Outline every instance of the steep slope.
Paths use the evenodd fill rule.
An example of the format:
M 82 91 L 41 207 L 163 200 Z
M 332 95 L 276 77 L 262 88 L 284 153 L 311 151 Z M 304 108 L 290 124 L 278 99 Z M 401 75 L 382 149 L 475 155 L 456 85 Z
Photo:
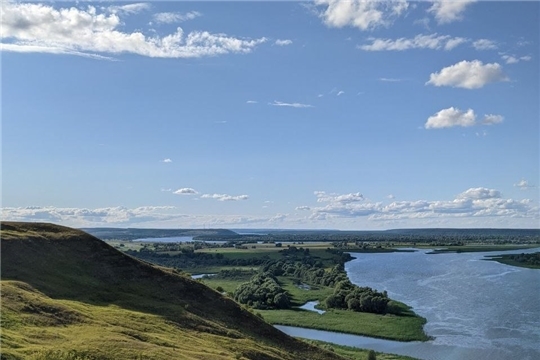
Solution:
M 125 255 L 98 239 L 81 231 L 50 224 L 5 222 L 1 224 L 2 332 L 2 358 L 59 359 L 238 359 L 339 359 L 338 356 L 285 335 L 226 297 L 199 283 L 167 269 L 160 268 Z

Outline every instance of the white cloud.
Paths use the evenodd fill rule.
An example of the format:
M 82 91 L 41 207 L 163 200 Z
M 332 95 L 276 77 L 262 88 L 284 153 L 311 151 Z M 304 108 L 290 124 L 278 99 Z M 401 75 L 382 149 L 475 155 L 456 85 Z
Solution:
M 387 197 L 387 198 L 392 200 L 396 198 L 395 197 L 393 194 L 389 194 Z
M 283 40 L 279 39 L 275 41 L 275 45 L 280 46 L 284 46 L 291 45 L 293 43 L 292 40 L 287 39 Z
M 491 40 L 487 39 L 480 39 L 473 42 L 473 47 L 477 50 L 493 50 L 498 48 L 497 43 Z
M 315 191 L 314 193 L 317 198 L 317 202 L 328 202 L 347 203 L 363 201 L 364 199 L 363 195 L 359 192 L 340 195 L 332 193 L 328 194 L 323 191 Z
M 456 196 L 453 200 L 444 200 L 428 201 L 424 200 L 402 201 L 395 201 L 387 205 L 379 202 L 343 202 L 336 200 L 347 195 L 334 195 L 325 202 L 325 206 L 317 207 L 310 207 L 306 206 L 296 208 L 311 211 L 310 219 L 314 221 L 321 220 L 328 221 L 332 219 L 347 218 L 366 218 L 370 220 L 380 221 L 412 219 L 483 217 L 498 217 L 540 219 L 539 209 L 528 199 L 520 200 L 504 199 L 498 190 L 480 187 L 469 189 Z M 327 194 L 319 190 L 316 194 L 318 202 L 322 194 Z
M 166 158 L 164 159 L 160 162 L 167 163 L 172 163 L 172 160 L 170 158 Z
M 500 191 L 495 190 L 481 187 L 477 188 L 471 188 L 461 193 L 457 196 L 457 199 L 474 199 L 472 200 L 484 199 L 501 198 L 501 194 Z
M 442 110 L 430 117 L 428 119 L 424 126 L 427 129 L 445 128 L 457 126 L 467 127 L 475 125 L 476 121 L 476 116 L 473 110 L 469 109 L 465 112 L 453 107 Z
M 269 103 L 269 105 L 276 106 L 285 107 L 304 108 L 308 108 L 313 107 L 313 105 L 298 103 L 288 103 L 277 101 L 272 102 L 274 103 Z
M 402 79 L 394 78 L 379 78 L 380 81 L 387 82 L 399 82 L 403 81 Z
M 336 95 L 336 96 L 340 96 L 344 94 L 346 92 L 342 91 L 339 91 Z
M 157 13 L 153 15 L 153 19 L 158 23 L 164 23 L 166 24 L 182 22 L 194 19 L 198 17 L 202 16 L 202 14 L 196 11 L 185 13 L 171 12 L 167 12 Z
M 111 224 L 140 223 L 156 220 L 163 220 L 170 217 L 169 211 L 175 208 L 172 206 L 144 206 L 130 209 L 125 207 L 120 206 L 118 207 L 109 207 L 93 209 L 79 208 L 36 207 L 16 208 L 2 208 L 2 216 L 3 220 L 19 221 L 39 221 L 61 223 L 68 225 L 72 225 L 82 226 L 96 224 L 106 225 Z
M 479 124 L 476 120 L 476 115 L 472 109 L 468 109 L 466 112 L 451 106 L 450 108 L 444 109 L 429 117 L 424 126 L 427 129 L 446 128 L 459 126 L 464 127 L 468 127 Z M 504 119 L 502 115 L 486 114 L 480 124 L 484 125 L 492 125 L 501 123 Z M 484 131 L 484 137 L 486 134 Z
M 248 104 L 255 104 L 259 102 L 253 100 L 249 100 L 245 102 Z
M 296 210 L 302 210 L 300 211 L 308 210 L 308 212 L 311 208 L 308 206 L 299 206 L 294 209 Z
M 245 200 L 249 199 L 249 195 L 243 195 L 233 196 L 225 194 L 204 194 L 200 197 L 206 199 L 215 199 L 219 201 L 232 201 Z
M 476 0 L 465 0 L 453 1 L 443 0 L 433 1 L 433 5 L 426 11 L 433 14 L 438 23 L 441 24 L 449 23 L 457 21 L 462 20 L 463 16 L 462 15 L 466 8 L 468 6 Z
M 522 190 L 527 190 L 535 187 L 534 185 L 530 185 L 527 180 L 521 179 L 518 183 L 514 184 L 514 187 L 518 187 Z
M 413 38 L 399 38 L 394 40 L 390 39 L 376 38 L 370 38 L 371 44 L 362 45 L 357 48 L 367 51 L 403 51 L 413 49 L 451 50 L 459 45 L 468 41 L 468 39 L 457 37 L 452 37 L 448 35 L 439 35 L 435 33 L 428 35 L 417 35 Z
M 497 63 L 484 64 L 478 60 L 472 61 L 462 61 L 454 65 L 444 68 L 438 73 L 432 73 L 429 80 L 425 85 L 444 86 L 449 86 L 470 89 L 475 89 L 480 88 L 489 83 L 508 80 L 508 78 L 503 74 L 501 66 Z
M 484 116 L 484 118 L 481 124 L 488 125 L 497 124 L 503 122 L 504 118 L 503 116 L 499 115 L 488 114 Z
M 518 63 L 521 61 L 529 61 L 533 58 L 530 56 L 525 56 L 519 57 L 515 55 L 510 55 L 504 54 L 500 57 L 507 63 L 505 64 L 513 64 Z
M 130 4 L 119 6 L 110 6 L 107 8 L 101 8 L 115 14 L 117 13 L 124 14 L 134 14 L 147 10 L 149 10 L 151 7 L 149 3 L 133 3 L 135 4 Z
M 366 0 L 368 1 L 354 0 L 343 1 L 337 0 L 315 0 L 315 4 L 319 7 L 326 7 L 323 11 L 319 13 L 319 16 L 327 26 L 340 28 L 347 26 L 355 27 L 361 30 L 368 30 L 382 26 L 389 26 L 395 18 L 403 14 L 408 7 L 408 2 L 403 0 L 385 1 Z
M 74 7 L 57 9 L 50 5 L 27 3 L 2 3 L 3 15 L 1 50 L 17 52 L 40 52 L 87 56 L 99 58 L 103 54 L 115 54 L 128 53 L 151 57 L 168 58 L 194 58 L 235 53 L 249 53 L 257 46 L 265 42 L 267 38 L 251 39 L 240 39 L 221 34 L 214 34 L 204 31 L 196 31 L 186 34 L 179 26 L 174 33 L 163 36 L 148 36 L 139 31 L 128 33 L 121 30 L 124 24 L 120 17 L 140 10 L 145 7 L 141 5 L 131 8 L 127 6 L 116 7 L 116 11 L 98 11 L 93 5 L 83 9 Z
M 192 188 L 181 188 L 173 192 L 174 194 L 181 195 L 193 195 L 198 194 L 198 192 Z

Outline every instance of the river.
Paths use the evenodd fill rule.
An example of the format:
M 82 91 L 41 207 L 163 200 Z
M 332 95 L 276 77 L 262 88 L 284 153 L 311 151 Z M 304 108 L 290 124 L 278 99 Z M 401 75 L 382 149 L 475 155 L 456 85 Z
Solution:
M 540 270 L 514 267 L 491 261 L 481 260 L 487 255 L 538 252 L 540 248 L 525 250 L 478 253 L 450 253 L 429 255 L 424 251 L 393 253 L 351 253 L 356 259 L 346 263 L 345 269 L 351 281 L 360 286 L 368 286 L 381 291 L 386 290 L 390 297 L 412 306 L 414 311 L 427 319 L 425 330 L 428 335 L 435 337 L 434 341 L 405 343 L 374 339 L 358 336 L 279 326 L 281 330 L 293 336 L 322 340 L 352 346 L 432 360 L 508 360 L 512 359 L 529 360 L 540 360 Z

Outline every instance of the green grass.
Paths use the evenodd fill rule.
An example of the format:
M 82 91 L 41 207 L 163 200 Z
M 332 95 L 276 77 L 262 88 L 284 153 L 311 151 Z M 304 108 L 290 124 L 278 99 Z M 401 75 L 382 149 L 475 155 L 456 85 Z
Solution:
M 99 240 L 79 231 L 51 225 L 2 223 L 1 253 L 2 316 L 0 344 L 3 359 L 104 359 L 218 359 L 258 359 L 271 360 L 304 358 L 338 360 L 339 356 L 316 348 L 285 335 L 233 301 L 200 283 L 166 269 L 150 265 L 125 255 Z
M 284 310 L 254 310 L 262 315 L 266 321 L 272 324 L 294 326 L 322 330 L 354 334 L 400 341 L 424 341 L 430 339 L 423 331 L 425 319 L 416 315 L 408 306 L 400 302 L 392 301 L 389 305 L 393 308 L 394 312 L 402 315 L 383 315 L 342 310 L 331 310 L 322 315 L 315 312 L 298 309 Z M 292 297 L 293 306 L 298 307 L 309 301 L 317 300 L 322 302 L 325 298 L 333 292 L 332 288 L 321 286 L 314 287 L 310 290 L 302 290 L 294 284 L 292 279 L 285 277 L 278 277 L 279 281 Z M 227 293 L 232 294 L 238 285 L 248 280 L 230 280 L 210 277 L 201 281 L 212 288 L 222 287 Z
M 420 317 L 408 316 L 382 315 L 342 310 L 331 310 L 321 315 L 315 312 L 295 309 L 296 310 L 258 310 L 267 322 L 275 324 L 308 328 L 329 331 L 346 333 L 366 336 L 399 341 L 424 341 L 430 339 L 422 330 L 426 320 Z

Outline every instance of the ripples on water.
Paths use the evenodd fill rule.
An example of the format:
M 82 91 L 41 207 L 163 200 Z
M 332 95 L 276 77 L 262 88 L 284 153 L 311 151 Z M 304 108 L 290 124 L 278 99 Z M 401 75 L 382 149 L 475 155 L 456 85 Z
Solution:
M 381 291 L 386 290 L 390 297 L 413 306 L 414 312 L 428 319 L 425 330 L 428 335 L 434 336 L 436 340 L 426 343 L 402 344 L 391 351 L 426 359 L 461 359 L 465 360 L 482 359 L 496 360 L 515 359 L 540 360 L 540 270 L 513 267 L 496 262 L 480 260 L 486 255 L 495 255 L 501 253 L 518 253 L 540 251 L 538 249 L 483 253 L 454 253 L 427 255 L 425 250 L 412 253 L 352 254 L 358 258 L 346 264 L 346 270 L 352 282 L 361 286 L 369 286 Z

